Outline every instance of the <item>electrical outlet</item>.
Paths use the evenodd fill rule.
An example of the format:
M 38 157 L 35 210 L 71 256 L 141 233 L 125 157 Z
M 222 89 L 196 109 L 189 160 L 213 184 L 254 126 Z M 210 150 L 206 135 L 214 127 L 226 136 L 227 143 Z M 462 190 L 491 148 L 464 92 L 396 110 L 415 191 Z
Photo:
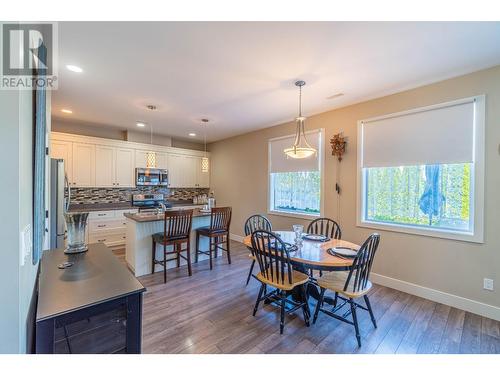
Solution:
M 483 283 L 483 289 L 491 291 L 495 290 L 494 289 L 494 283 L 493 279 L 484 278 Z

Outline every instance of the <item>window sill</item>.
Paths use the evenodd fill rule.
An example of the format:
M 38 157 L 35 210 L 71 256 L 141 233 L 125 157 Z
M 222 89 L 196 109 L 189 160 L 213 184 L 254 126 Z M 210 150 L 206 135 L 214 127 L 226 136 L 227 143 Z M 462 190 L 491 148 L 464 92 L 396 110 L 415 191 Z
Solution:
M 382 222 L 362 221 L 358 220 L 357 225 L 359 227 L 397 232 L 408 234 L 454 240 L 467 242 L 480 243 L 484 243 L 482 234 L 476 234 L 465 232 L 460 232 L 451 230 L 435 228 L 421 228 L 399 224 L 381 223 Z
M 282 216 L 286 217 L 303 219 L 312 221 L 313 220 L 318 218 L 321 217 L 320 214 L 314 215 L 316 214 L 310 214 L 296 213 L 285 211 L 268 210 L 267 214 L 271 215 Z

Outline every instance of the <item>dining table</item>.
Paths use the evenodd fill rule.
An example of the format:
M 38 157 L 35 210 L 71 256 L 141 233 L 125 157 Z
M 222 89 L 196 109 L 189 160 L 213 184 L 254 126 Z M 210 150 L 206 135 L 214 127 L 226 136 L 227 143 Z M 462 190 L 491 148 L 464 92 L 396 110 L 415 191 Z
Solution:
M 344 271 L 349 269 L 353 264 L 354 258 L 347 257 L 339 255 L 330 254 L 329 249 L 342 248 L 351 249 L 357 251 L 360 247 L 359 245 L 351 242 L 339 239 L 328 239 L 324 241 L 310 240 L 304 237 L 301 244 L 294 248 L 296 235 L 294 231 L 272 231 L 287 244 L 291 245 L 291 251 L 289 251 L 290 261 L 296 270 L 306 273 L 311 270 L 328 271 Z M 316 299 L 319 299 L 319 292 L 314 283 L 310 283 L 308 289 L 308 295 Z M 244 237 L 243 242 L 247 247 L 252 248 L 251 235 Z M 334 299 L 325 298 L 325 302 L 332 304 Z M 314 282 L 314 277 L 310 279 Z

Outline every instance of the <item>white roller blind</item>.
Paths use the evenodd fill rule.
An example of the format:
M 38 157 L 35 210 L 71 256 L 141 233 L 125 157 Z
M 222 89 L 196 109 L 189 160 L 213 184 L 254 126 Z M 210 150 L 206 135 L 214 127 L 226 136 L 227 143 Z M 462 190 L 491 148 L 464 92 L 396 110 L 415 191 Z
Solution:
M 475 103 L 473 99 L 462 102 L 456 102 L 400 114 L 379 119 L 369 120 L 361 122 L 362 167 L 389 167 L 394 166 L 465 163 L 473 162 L 474 126 L 474 107 Z
M 287 157 L 283 150 L 290 147 L 293 145 L 295 139 L 295 135 L 276 139 L 269 140 L 269 157 L 270 173 L 287 172 L 294 172 L 315 171 L 319 170 L 319 164 L 321 152 L 321 130 L 315 130 L 313 131 L 306 132 L 306 136 L 308 143 L 318 151 L 316 154 L 308 158 L 300 159 L 287 158 Z

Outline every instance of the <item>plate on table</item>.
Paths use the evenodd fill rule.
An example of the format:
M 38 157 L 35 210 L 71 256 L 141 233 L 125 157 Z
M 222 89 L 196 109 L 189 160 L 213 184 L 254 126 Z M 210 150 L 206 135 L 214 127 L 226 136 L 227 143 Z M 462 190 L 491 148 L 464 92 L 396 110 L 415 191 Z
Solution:
M 357 254 L 357 250 L 347 247 L 342 247 L 338 246 L 340 247 L 334 247 L 327 250 L 328 253 L 333 256 L 338 255 L 342 257 L 351 258 L 355 258 Z
M 323 235 L 317 234 L 305 234 L 303 235 L 303 239 L 304 239 L 312 241 L 319 241 L 324 242 L 329 240 L 329 238 Z

